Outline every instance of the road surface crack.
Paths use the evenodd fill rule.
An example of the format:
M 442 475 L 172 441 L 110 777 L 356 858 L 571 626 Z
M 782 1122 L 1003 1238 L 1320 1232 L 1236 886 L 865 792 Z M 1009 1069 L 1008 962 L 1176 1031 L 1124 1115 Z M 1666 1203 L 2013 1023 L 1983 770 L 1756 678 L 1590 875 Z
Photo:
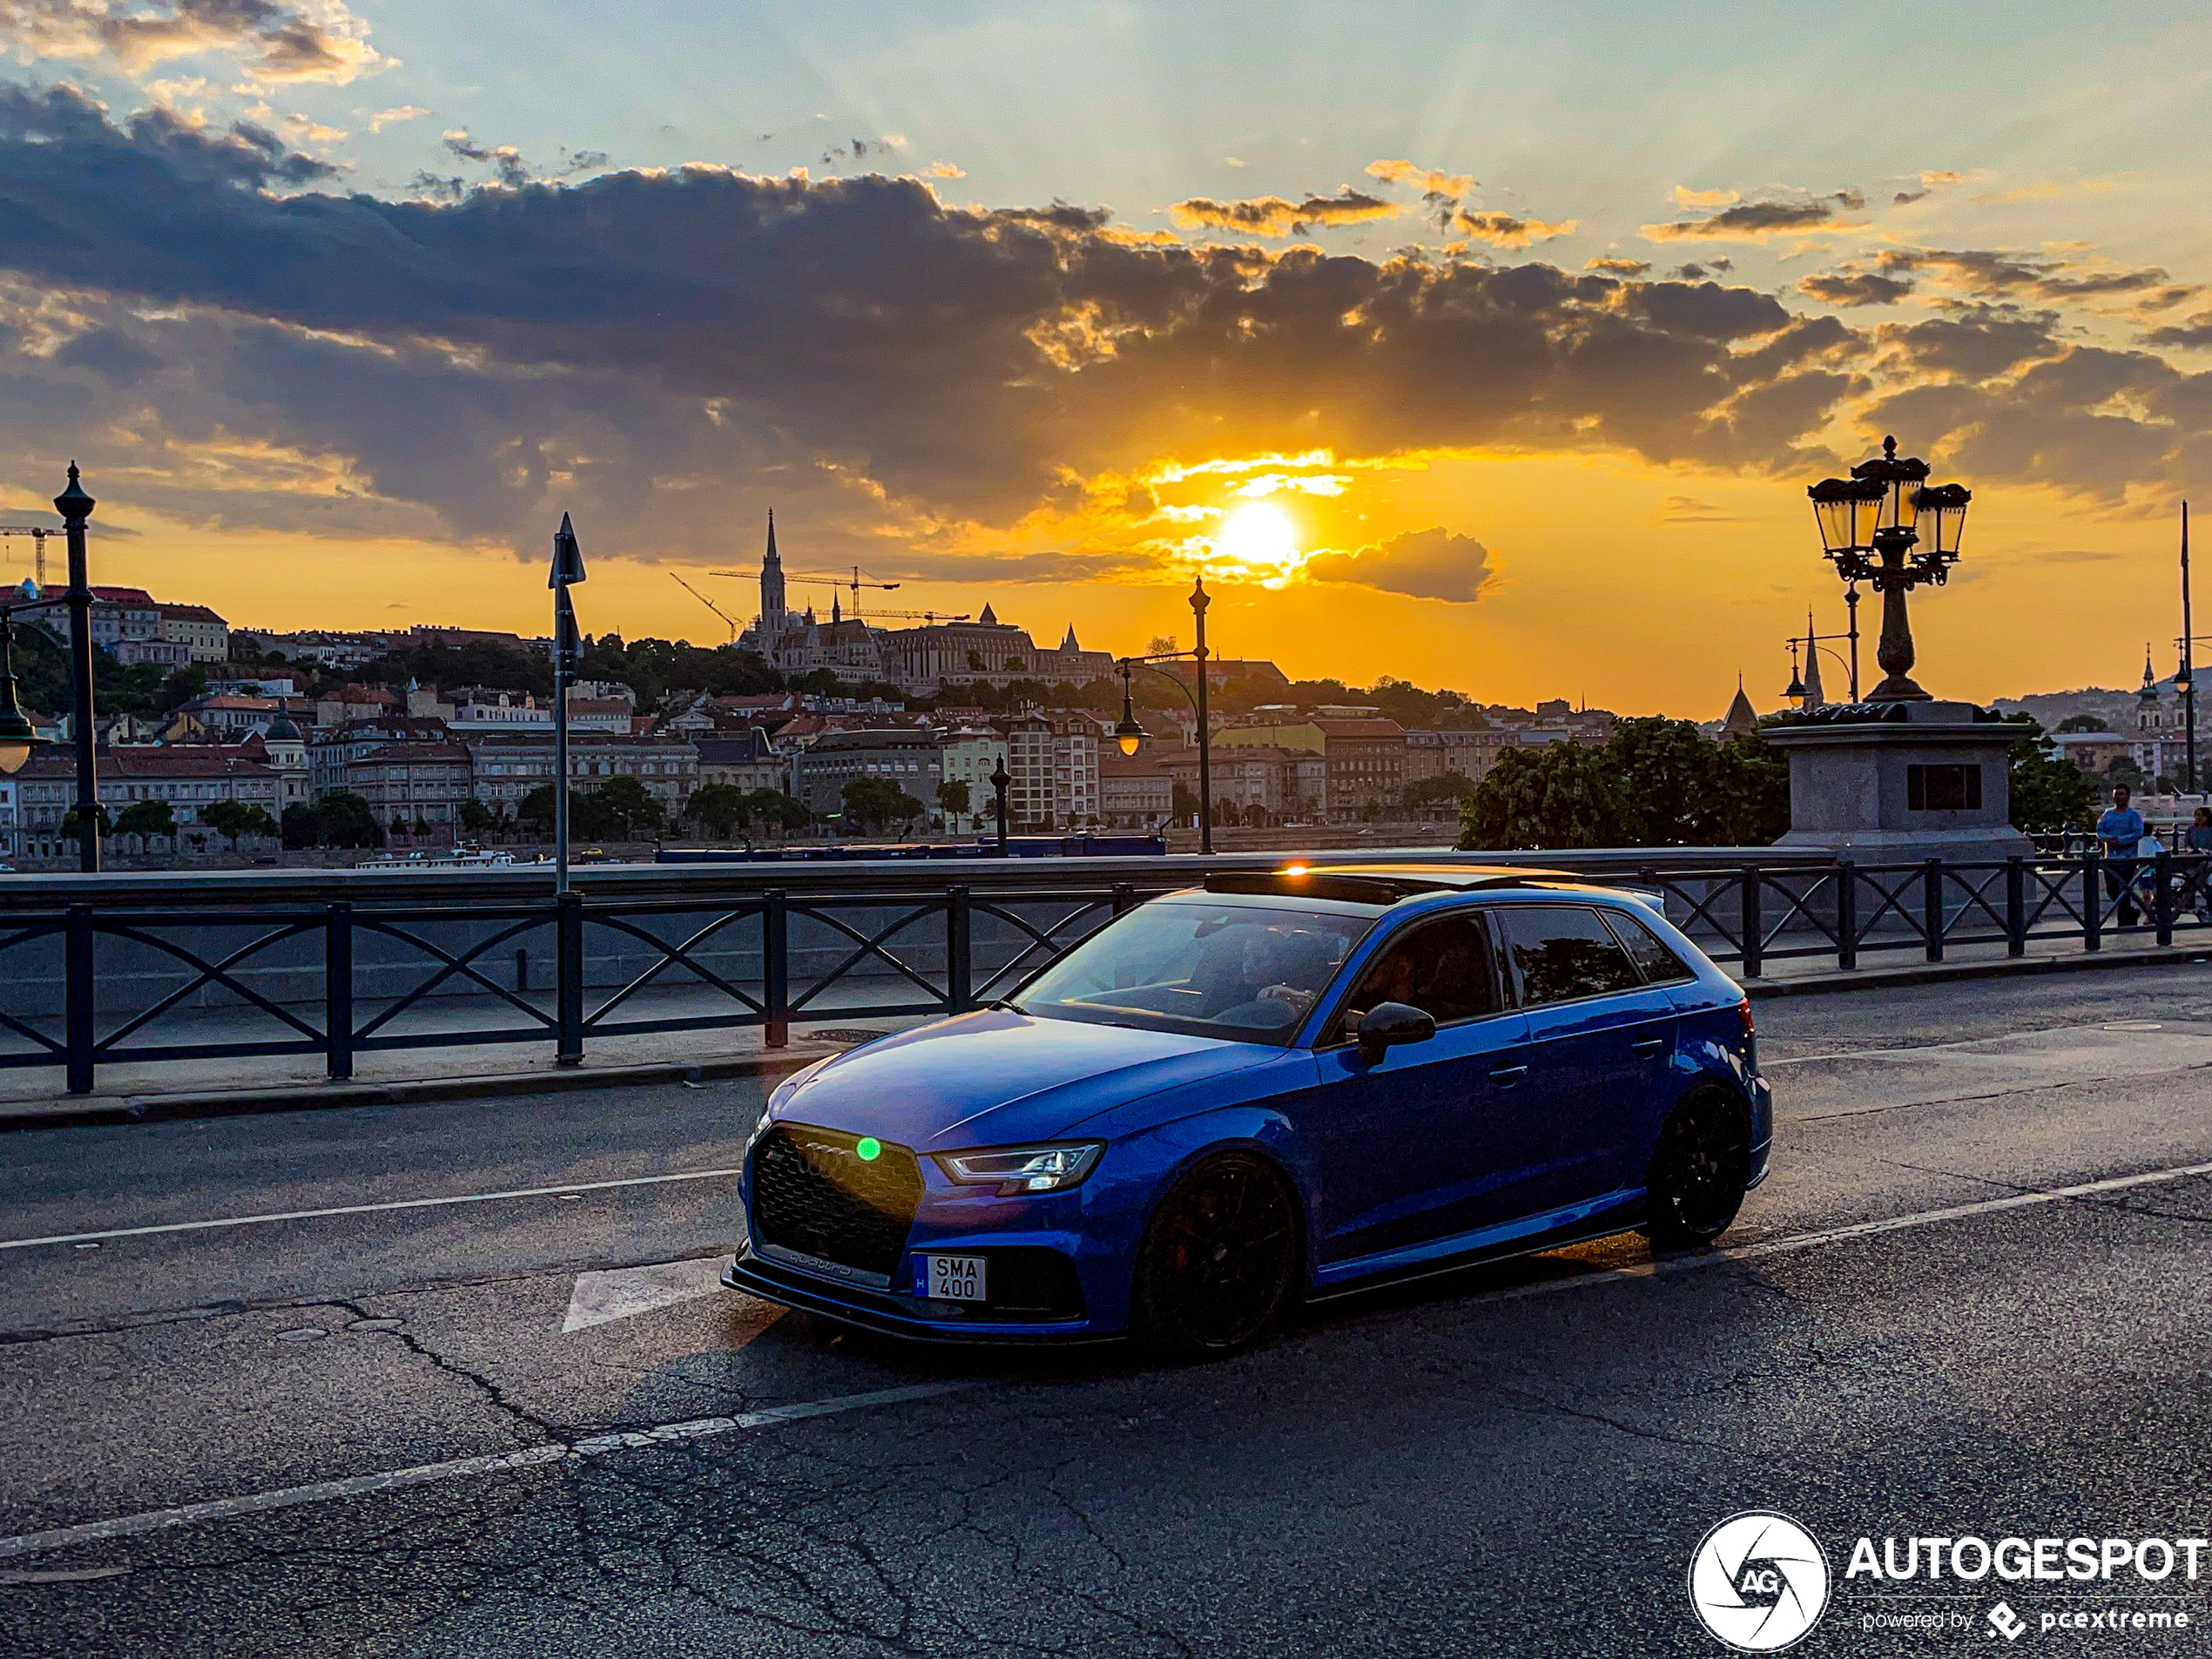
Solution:
M 440 1354 L 407 1329 L 403 1324 L 364 1331 L 363 1335 L 389 1338 L 441 1372 L 471 1386 L 495 1410 L 529 1429 L 547 1441 L 567 1445 L 571 1438 L 566 1431 L 510 1398 L 504 1386 L 493 1379 Z M 347 1312 L 362 1321 L 375 1321 L 380 1318 L 361 1302 L 339 1298 L 323 1305 Z

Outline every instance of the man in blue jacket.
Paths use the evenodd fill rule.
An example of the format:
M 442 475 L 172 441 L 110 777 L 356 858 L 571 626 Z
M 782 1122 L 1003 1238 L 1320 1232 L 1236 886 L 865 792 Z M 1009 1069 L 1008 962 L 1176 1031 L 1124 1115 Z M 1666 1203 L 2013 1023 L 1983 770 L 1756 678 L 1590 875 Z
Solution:
M 2105 877 L 2108 895 L 2117 900 L 2118 924 L 2124 927 L 2137 925 L 2137 914 L 2133 898 L 2138 846 L 2146 832 L 2143 815 L 2130 805 L 2130 791 L 2124 786 L 2115 786 L 2112 792 L 2112 807 L 2100 818 L 2096 828 L 2101 855 L 2105 860 Z

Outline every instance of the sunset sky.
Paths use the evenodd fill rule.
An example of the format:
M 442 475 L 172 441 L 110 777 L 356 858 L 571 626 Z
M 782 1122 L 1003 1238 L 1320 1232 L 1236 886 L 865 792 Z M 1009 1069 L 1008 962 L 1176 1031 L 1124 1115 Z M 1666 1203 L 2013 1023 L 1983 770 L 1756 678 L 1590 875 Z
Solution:
M 668 577 L 677 570 L 744 620 L 755 590 L 702 572 L 756 566 L 768 508 L 793 571 L 861 564 L 907 610 L 981 610 L 1109 651 L 1188 631 L 1190 575 L 1206 571 L 1217 648 L 1363 683 L 1384 673 L 1507 702 L 1554 696 L 1710 718 L 1743 675 L 1762 708 L 1778 703 L 1790 631 L 1843 622 L 1804 490 L 1891 433 L 1975 496 L 1952 584 L 1914 596 L 1923 682 L 1939 695 L 1987 697 L 2135 678 L 2147 638 L 2170 670 L 2178 502 L 2212 481 L 2212 24 L 2200 5 L 836 6 L 297 0 L 0 0 L 1 514 L 33 523 L 73 453 L 98 497 L 95 577 L 215 605 L 236 625 L 398 627 L 421 621 L 544 631 L 543 558 L 562 511 L 573 512 L 592 574 L 577 599 L 586 629 L 720 640 L 722 628 Z

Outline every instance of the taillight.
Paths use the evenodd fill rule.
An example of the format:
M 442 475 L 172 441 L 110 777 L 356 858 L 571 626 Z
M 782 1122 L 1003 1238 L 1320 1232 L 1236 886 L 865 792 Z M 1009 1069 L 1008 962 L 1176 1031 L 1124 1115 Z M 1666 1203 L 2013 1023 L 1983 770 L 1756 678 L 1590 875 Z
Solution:
M 1756 1035 L 1754 1018 L 1750 1002 L 1748 997 L 1740 1001 L 1736 1008 L 1744 1035 L 1748 1040 Z

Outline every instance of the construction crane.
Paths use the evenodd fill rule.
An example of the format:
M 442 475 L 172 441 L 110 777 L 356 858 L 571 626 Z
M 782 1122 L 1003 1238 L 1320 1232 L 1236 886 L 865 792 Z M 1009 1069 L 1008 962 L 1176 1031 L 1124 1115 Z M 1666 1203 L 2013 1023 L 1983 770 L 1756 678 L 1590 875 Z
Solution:
M 29 536 L 33 538 L 36 577 L 42 592 L 46 584 L 45 543 L 47 536 L 54 532 L 44 527 L 30 526 L 0 526 L 0 536 Z
M 671 570 L 668 574 L 682 587 L 702 603 L 729 627 L 729 644 L 734 645 L 740 631 L 739 624 L 725 612 L 702 592 Z
M 786 572 L 790 579 L 800 581 L 826 581 L 850 589 L 853 596 L 851 612 L 853 620 L 860 617 L 860 593 L 863 589 L 887 591 L 896 590 L 902 583 L 864 578 L 864 573 L 854 564 L 848 573 Z M 714 570 L 707 572 L 711 576 L 751 581 L 759 579 L 759 572 Z
M 895 618 L 922 621 L 933 625 L 938 623 L 962 622 L 971 619 L 970 613 L 942 613 L 932 611 L 914 611 L 900 610 L 880 610 L 867 614 L 870 622 L 883 618 Z M 860 620 L 856 614 L 851 620 Z
M 927 611 L 920 612 L 895 610 L 880 610 L 870 614 L 871 618 L 891 617 L 924 621 L 933 624 L 941 622 L 955 622 L 969 620 L 969 614 L 964 613 L 956 615 Z

